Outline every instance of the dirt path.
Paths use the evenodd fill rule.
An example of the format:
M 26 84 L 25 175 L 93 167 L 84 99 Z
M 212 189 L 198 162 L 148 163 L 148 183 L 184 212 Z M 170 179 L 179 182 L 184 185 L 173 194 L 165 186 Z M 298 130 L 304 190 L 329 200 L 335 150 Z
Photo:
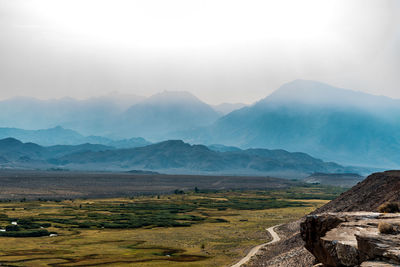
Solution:
M 281 225 L 277 225 L 266 229 L 271 235 L 272 237 L 272 241 L 269 242 L 264 244 L 259 245 L 251 249 L 249 253 L 237 263 L 231 266 L 232 267 L 240 267 L 244 264 L 248 262 L 261 248 L 267 245 L 269 245 L 277 242 L 280 241 L 280 236 L 279 238 L 278 234 L 273 230 L 277 227 Z

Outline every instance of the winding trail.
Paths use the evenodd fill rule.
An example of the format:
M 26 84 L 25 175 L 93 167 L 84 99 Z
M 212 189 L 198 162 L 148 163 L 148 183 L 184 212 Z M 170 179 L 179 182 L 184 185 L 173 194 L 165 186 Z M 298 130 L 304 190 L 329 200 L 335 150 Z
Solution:
M 259 245 L 251 249 L 249 253 L 237 263 L 231 266 L 232 267 L 240 267 L 244 264 L 248 262 L 261 248 L 267 245 L 273 244 L 281 240 L 280 239 L 280 238 L 274 229 L 281 225 L 276 225 L 266 229 L 266 231 L 270 233 L 272 237 L 272 239 L 270 242 Z

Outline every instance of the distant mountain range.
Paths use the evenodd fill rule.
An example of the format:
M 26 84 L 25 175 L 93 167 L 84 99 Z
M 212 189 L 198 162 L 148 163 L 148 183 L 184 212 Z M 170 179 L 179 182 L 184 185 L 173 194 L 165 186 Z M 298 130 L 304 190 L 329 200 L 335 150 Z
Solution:
M 126 148 L 146 145 L 150 142 L 136 137 L 141 137 L 154 142 L 170 139 L 179 139 L 189 143 L 202 143 L 219 152 L 231 152 L 237 148 L 245 149 L 252 148 L 281 149 L 294 152 L 299 151 L 304 152 L 327 161 L 334 161 L 344 165 L 353 165 L 384 168 L 400 168 L 400 100 L 333 87 L 319 82 L 303 80 L 296 80 L 282 86 L 272 94 L 250 106 L 239 104 L 225 104 L 218 106 L 210 106 L 187 92 L 163 92 L 147 98 L 117 95 L 81 101 L 70 99 L 49 100 L 45 101 L 27 98 L 16 98 L 0 102 L 0 126 L 28 129 L 50 129 L 28 132 L 16 129 L 0 128 L 0 137 L 11 137 L 44 145 L 66 144 L 71 145 L 86 143 L 100 144 L 120 148 Z M 74 132 L 58 127 L 58 125 L 81 133 Z
M 37 130 L 60 126 L 77 131 L 85 135 L 105 136 L 115 139 L 128 139 L 135 136 L 143 136 L 147 139 L 158 140 L 165 140 L 169 133 L 205 126 L 211 124 L 223 114 L 189 93 L 185 92 L 170 92 L 166 91 L 147 98 L 131 95 L 112 95 L 84 100 L 79 100 L 68 98 L 49 100 L 42 100 L 24 97 L 18 97 L 6 100 L 0 102 L 0 126 L 14 128 Z M 224 109 L 234 109 L 233 105 Z
M 179 134 L 179 137 L 191 142 L 198 142 L 208 144 L 216 143 L 244 148 L 257 147 L 275 149 L 279 148 L 291 151 L 302 151 L 326 160 L 332 160 L 344 164 L 360 165 L 390 168 L 400 167 L 400 101 L 385 97 L 369 95 L 364 93 L 336 88 L 319 82 L 298 80 L 284 85 L 272 94 L 251 106 L 242 108 L 222 117 L 210 126 L 203 129 Z
M 126 171 L 133 170 L 156 171 L 164 173 L 199 174 L 268 175 L 287 178 L 292 177 L 304 177 L 315 172 L 338 173 L 351 171 L 351 170 L 335 163 L 327 162 L 314 158 L 304 153 L 292 153 L 282 150 L 252 149 L 223 152 L 214 151 L 202 145 L 191 145 L 179 140 L 172 140 L 137 148 L 125 149 L 117 149 L 108 146 L 87 144 L 75 146 L 54 146 L 46 147 L 31 143 L 23 143 L 13 138 L 0 139 L 0 168 L 9 168 L 58 169 L 108 171 Z

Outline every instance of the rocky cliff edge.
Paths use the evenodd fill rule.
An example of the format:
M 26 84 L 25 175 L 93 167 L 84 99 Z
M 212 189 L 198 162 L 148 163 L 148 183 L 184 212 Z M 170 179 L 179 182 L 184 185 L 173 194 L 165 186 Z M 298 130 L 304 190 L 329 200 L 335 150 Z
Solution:
M 389 266 L 400 266 L 400 214 L 386 214 L 371 212 L 344 212 L 342 213 L 326 213 L 307 216 L 301 224 L 301 236 L 305 243 L 306 249 L 310 251 L 323 266 L 331 267 L 342 266 L 382 267 Z M 382 226 L 386 226 L 390 228 L 390 233 L 383 233 Z

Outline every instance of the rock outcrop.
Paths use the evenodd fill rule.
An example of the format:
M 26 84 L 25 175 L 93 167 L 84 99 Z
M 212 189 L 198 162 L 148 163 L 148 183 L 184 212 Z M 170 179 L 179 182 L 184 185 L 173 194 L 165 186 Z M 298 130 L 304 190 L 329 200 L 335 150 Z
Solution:
M 370 212 L 346 212 L 342 213 L 326 213 L 307 216 L 301 224 L 301 236 L 305 243 L 306 249 L 310 251 L 323 266 L 335 267 L 340 266 L 360 266 L 364 267 L 393 266 L 400 266 L 400 214 L 385 214 Z M 378 224 L 382 222 L 388 223 L 393 226 L 394 232 L 391 234 L 383 234 L 378 231 Z
M 261 251 L 248 266 L 256 267 L 263 266 L 277 267 L 342 266 L 379 267 L 396 266 L 400 267 L 399 253 L 400 249 L 400 243 L 399 236 L 395 234 L 381 234 L 378 229 L 379 222 L 388 222 L 399 233 L 400 214 L 386 214 L 374 213 L 381 204 L 400 202 L 400 171 L 387 171 L 373 174 L 344 193 L 334 200 L 316 210 L 303 220 L 301 234 L 299 223 L 293 222 L 296 226 L 290 231 L 284 231 L 278 234 L 283 238 L 280 242 Z M 289 224 L 279 228 L 286 229 Z M 305 247 L 302 238 L 306 241 Z

